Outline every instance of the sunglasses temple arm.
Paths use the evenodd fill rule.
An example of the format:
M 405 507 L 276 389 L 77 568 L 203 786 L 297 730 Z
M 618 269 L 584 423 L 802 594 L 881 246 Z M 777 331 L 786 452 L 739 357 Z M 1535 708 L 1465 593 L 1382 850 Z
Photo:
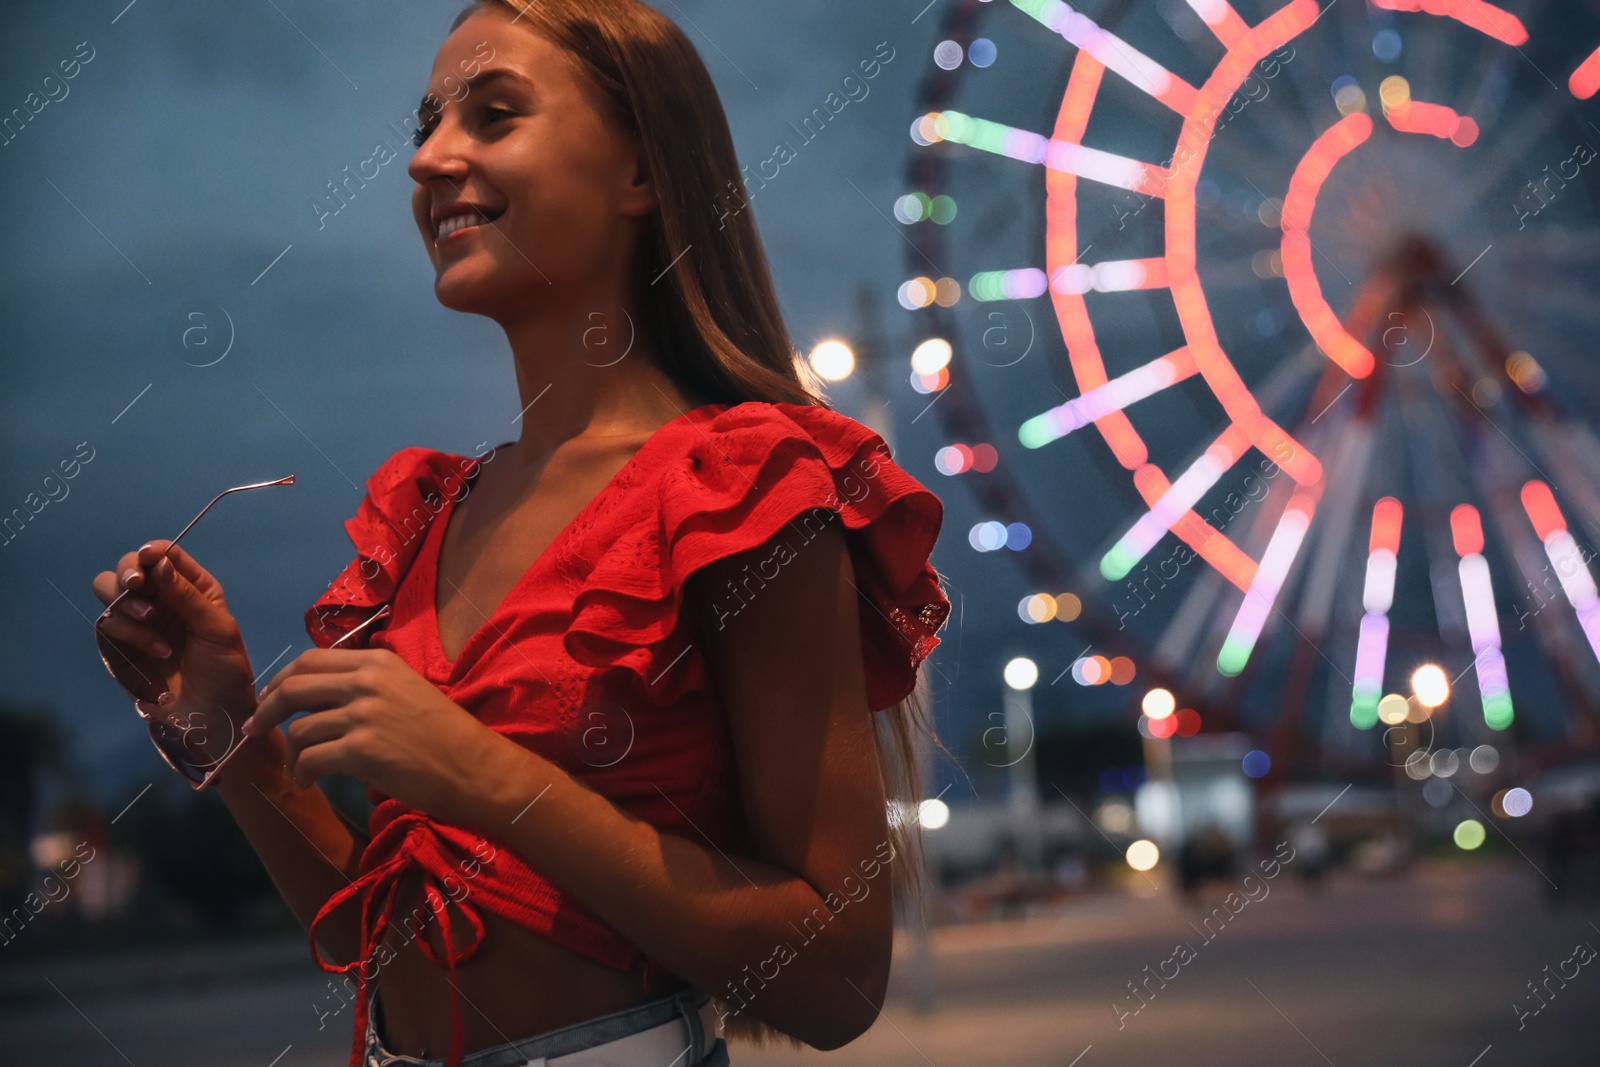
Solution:
M 290 475 L 285 478 L 235 487 L 225 490 L 212 499 L 177 535 L 169 541 L 167 549 L 163 553 L 163 559 L 170 553 L 170 549 L 178 543 L 200 520 L 213 506 L 225 496 L 236 492 L 273 486 L 295 484 L 296 476 Z M 132 590 L 124 589 L 105 609 L 106 615 Z

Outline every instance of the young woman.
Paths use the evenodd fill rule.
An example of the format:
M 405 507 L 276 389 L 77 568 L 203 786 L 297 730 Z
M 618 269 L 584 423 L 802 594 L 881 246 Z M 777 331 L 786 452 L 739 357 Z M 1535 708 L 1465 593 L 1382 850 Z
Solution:
M 912 688 L 950 608 L 928 559 L 943 516 L 940 501 L 891 460 L 880 436 L 826 406 L 809 385 L 787 336 L 750 212 L 728 209 L 740 176 L 722 105 L 694 48 L 671 22 L 637 0 L 481 0 L 459 16 L 435 61 L 411 163 L 414 212 L 444 306 L 490 317 L 506 330 L 520 393 L 519 438 L 466 455 L 406 447 L 381 465 L 348 528 L 358 555 L 305 616 L 314 644 L 256 693 L 240 634 L 216 580 L 180 548 L 154 540 L 94 580 L 110 611 L 103 628 L 171 689 L 162 714 L 174 719 L 220 707 L 243 734 L 208 730 L 206 742 L 233 755 L 215 784 L 309 936 L 319 966 L 356 977 L 352 1065 L 728 1064 L 725 1035 L 835 1049 L 865 1032 L 880 1010 L 889 976 L 895 892 L 915 889 L 916 824 L 893 817 L 917 797 L 911 730 L 929 728 Z M 349 824 L 314 783 L 335 772 L 364 781 L 375 808 L 365 830 Z

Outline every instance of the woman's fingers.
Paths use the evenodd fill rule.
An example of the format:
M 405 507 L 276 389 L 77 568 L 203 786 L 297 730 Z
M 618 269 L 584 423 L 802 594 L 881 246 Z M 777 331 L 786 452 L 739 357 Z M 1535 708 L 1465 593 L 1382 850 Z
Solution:
M 120 609 L 98 624 L 101 632 L 116 642 L 143 652 L 156 659 L 169 659 L 173 654 L 173 648 L 156 628 L 120 615 Z
M 286 680 L 300 675 L 352 671 L 370 661 L 370 651 L 349 649 L 311 649 L 301 654 L 278 671 L 273 677 L 259 692 L 258 699 L 265 700 Z
M 350 670 L 307 671 L 303 667 L 301 672 L 286 677 L 282 672 L 268 686 L 254 713 L 245 723 L 245 734 L 256 736 L 276 727 L 300 711 L 318 712 L 345 705 L 359 695 Z M 307 652 L 297 659 L 296 664 L 312 654 Z M 286 672 L 296 665 L 292 663 Z
M 347 713 L 334 709 L 306 716 L 290 724 L 286 732 L 285 766 L 293 772 L 302 753 L 307 748 L 344 737 L 353 725 Z
M 141 546 L 137 554 L 140 565 L 147 567 L 157 566 L 162 558 L 168 559 L 178 573 L 193 585 L 203 596 L 218 602 L 222 601 L 222 590 L 219 582 L 189 554 L 181 547 L 164 540 L 156 540 Z
M 204 594 L 179 570 L 171 557 L 163 558 L 157 553 L 151 573 L 148 594 L 159 608 L 165 608 L 177 617 L 194 637 L 222 641 L 237 637 L 237 626 L 225 607 Z

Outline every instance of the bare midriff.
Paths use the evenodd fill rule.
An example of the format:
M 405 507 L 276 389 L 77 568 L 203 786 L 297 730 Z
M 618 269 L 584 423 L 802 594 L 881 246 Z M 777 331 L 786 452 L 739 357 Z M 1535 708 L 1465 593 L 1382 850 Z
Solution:
M 663 997 L 688 985 L 675 975 L 656 975 L 647 990 L 638 971 L 621 972 L 570 950 L 480 907 L 484 941 L 470 959 L 457 965 L 456 980 L 460 998 L 463 1054 L 526 1038 Z M 393 924 L 384 937 L 394 956 L 374 971 L 381 1014 L 380 1038 L 388 1052 L 422 1058 L 443 1058 L 448 1050 L 451 1026 L 450 970 L 426 958 L 419 941 L 426 935 L 437 957 L 445 959 L 444 940 L 437 921 L 429 921 L 422 934 L 412 935 L 398 919 L 425 912 L 419 871 L 403 876 L 396 888 Z M 458 946 L 472 935 L 471 926 L 453 903 L 448 907 L 452 938 Z

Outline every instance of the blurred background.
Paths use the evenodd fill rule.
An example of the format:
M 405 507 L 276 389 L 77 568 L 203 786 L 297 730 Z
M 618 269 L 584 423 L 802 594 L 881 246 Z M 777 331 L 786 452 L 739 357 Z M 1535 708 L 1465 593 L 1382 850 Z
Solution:
M 657 6 L 690 34 L 721 90 L 795 343 L 842 410 L 883 431 L 900 463 L 946 502 L 936 564 L 956 609 L 923 676 L 948 755 L 928 753 L 923 823 L 934 885 L 925 916 L 902 915 L 890 1002 L 870 1033 L 834 1054 L 732 1047 L 733 1062 L 1141 1064 L 1593 1064 L 1600 1032 L 1600 705 L 1600 608 L 1593 579 L 1599 530 L 1600 3 L 1556 0 L 932 0 L 753 7 L 720 0 L 665 0 Z M 190 540 L 223 583 L 262 673 L 309 647 L 301 615 L 351 556 L 342 528 L 377 463 L 405 444 L 460 451 L 514 436 L 515 388 L 498 328 L 439 308 L 409 212 L 408 121 L 458 4 L 203 4 L 189 0 L 10 6 L 0 49 L 0 185 L 17 208 L 0 290 L 6 357 L 0 368 L 0 573 L 13 604 L 0 618 L 0 1035 L 9 1063 L 338 1064 L 348 1052 L 350 992 L 316 970 L 299 929 L 220 801 L 175 779 L 95 655 L 91 577 L 146 538 L 171 535 L 222 487 L 296 474 L 297 486 L 228 500 Z M 322 786 L 360 818 L 361 784 L 335 777 Z

